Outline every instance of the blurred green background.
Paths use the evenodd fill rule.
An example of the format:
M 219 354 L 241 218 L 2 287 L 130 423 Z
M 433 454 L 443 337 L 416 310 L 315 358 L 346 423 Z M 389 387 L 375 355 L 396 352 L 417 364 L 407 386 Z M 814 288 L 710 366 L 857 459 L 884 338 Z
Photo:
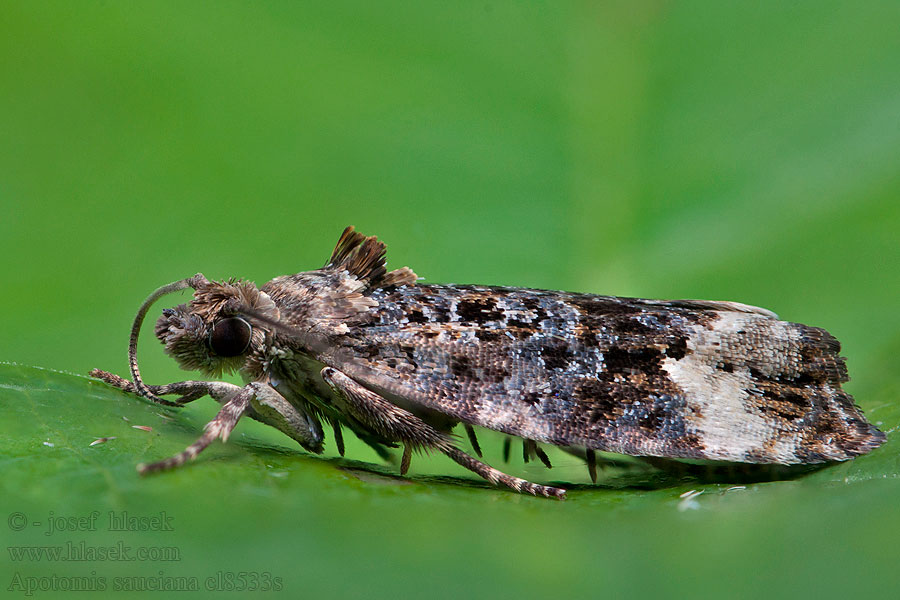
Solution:
M 351 444 L 347 460 L 313 458 L 255 423 L 241 423 L 228 446 L 218 445 L 182 471 L 139 480 L 133 464 L 176 452 L 194 439 L 216 408 L 209 399 L 163 420 L 160 410 L 83 379 L 8 365 L 0 367 L 0 509 L 42 517 L 126 510 L 141 516 L 165 510 L 175 519 L 175 532 L 65 532 L 44 537 L 45 527 L 0 527 L 5 545 L 80 543 L 178 546 L 182 560 L 79 563 L 0 559 L 0 588 L 22 596 L 14 577 L 195 575 L 266 570 L 283 579 L 282 594 L 462 597 L 515 595 L 830 596 L 895 593 L 900 585 L 900 463 L 898 459 L 900 319 L 900 10 L 899 3 L 541 2 L 0 2 L 0 278 L 1 360 L 82 374 L 97 366 L 125 374 L 128 329 L 139 303 L 155 287 L 200 271 L 210 278 L 243 277 L 257 281 L 322 265 L 346 224 L 387 241 L 389 267 L 410 266 L 428 282 L 489 283 L 650 297 L 728 299 L 772 308 L 784 318 L 825 327 L 843 341 L 857 401 L 890 435 L 878 452 L 795 481 L 752 485 L 738 490 L 696 483 L 621 487 L 615 473 L 599 488 L 576 486 L 565 503 L 541 500 L 485 488 L 444 458 L 415 459 L 412 479 L 399 481 L 367 448 Z M 513 458 L 508 471 L 540 481 L 586 482 L 583 466 L 555 451 L 552 472 Z M 188 378 L 162 353 L 146 327 L 140 352 L 146 379 L 158 383 Z M 483 435 L 488 461 L 500 467 L 500 437 Z M 151 434 L 129 428 L 122 418 L 155 428 Z M 87 443 L 106 434 L 118 439 L 92 448 Z M 693 489 L 705 491 L 692 502 L 678 496 Z

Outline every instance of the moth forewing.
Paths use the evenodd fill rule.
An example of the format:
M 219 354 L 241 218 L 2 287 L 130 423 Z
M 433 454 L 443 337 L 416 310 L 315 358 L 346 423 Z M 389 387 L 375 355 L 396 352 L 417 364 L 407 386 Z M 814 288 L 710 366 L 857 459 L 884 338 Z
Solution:
M 157 290 L 142 306 L 133 328 L 129 354 L 134 383 L 102 371 L 93 372 L 115 386 L 164 403 L 159 395 L 178 394 L 182 403 L 209 394 L 224 405 L 198 442 L 176 457 L 143 468 L 150 471 L 173 467 L 191 459 L 217 437 L 224 439 L 244 414 L 280 429 L 312 452 L 323 452 L 323 421 L 334 427 L 336 445 L 342 450 L 341 427 L 345 427 L 385 456 L 387 447 L 404 446 L 401 472 L 407 470 L 412 449 L 435 449 L 493 483 L 539 495 L 562 497 L 564 490 L 535 484 L 504 474 L 461 451 L 451 431 L 461 422 L 480 457 L 473 424 L 522 438 L 524 457 L 551 464 L 540 444 L 557 445 L 585 459 L 592 480 L 596 481 L 596 450 L 651 457 L 707 459 L 754 463 L 795 464 L 845 460 L 876 448 L 885 436 L 868 422 L 841 385 L 849 379 L 838 341 L 822 329 L 781 321 L 768 310 L 733 302 L 685 300 L 664 301 L 486 286 L 416 285 L 416 274 L 408 268 L 386 270 L 384 243 L 346 228 L 324 268 L 276 278 L 260 288 L 241 280 L 210 282 L 200 274 Z M 192 302 L 164 310 L 154 329 L 165 349 L 184 368 L 214 376 L 237 369 L 249 384 L 243 387 L 217 382 L 180 382 L 163 386 L 145 386 L 141 381 L 135 354 L 139 326 L 151 303 L 166 292 L 192 286 Z

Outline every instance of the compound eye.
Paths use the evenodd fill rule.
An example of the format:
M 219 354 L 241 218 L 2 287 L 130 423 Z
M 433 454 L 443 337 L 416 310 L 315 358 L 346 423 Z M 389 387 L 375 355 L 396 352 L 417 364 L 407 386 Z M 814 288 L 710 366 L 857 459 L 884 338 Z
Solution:
M 223 357 L 233 357 L 243 354 L 250 344 L 252 329 L 247 320 L 237 317 L 223 319 L 215 323 L 208 338 L 210 348 L 217 355 Z

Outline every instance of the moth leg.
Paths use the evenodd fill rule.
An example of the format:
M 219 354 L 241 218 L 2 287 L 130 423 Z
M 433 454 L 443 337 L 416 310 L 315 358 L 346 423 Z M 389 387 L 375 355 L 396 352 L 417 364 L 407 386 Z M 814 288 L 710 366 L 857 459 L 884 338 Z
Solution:
M 586 449 L 586 460 L 590 478 L 595 485 L 597 482 L 597 471 L 596 454 L 593 449 Z
M 598 467 L 602 468 L 611 467 L 626 469 L 631 469 L 637 466 L 641 466 L 633 462 L 624 460 L 618 460 L 597 455 L 594 449 L 579 447 L 563 446 L 559 448 L 568 454 L 585 460 L 588 469 L 588 473 L 593 483 L 597 483 Z
M 474 428 L 470 424 L 466 423 L 464 426 L 466 432 L 474 451 L 479 458 L 482 457 L 482 451 L 475 432 Z
M 337 419 L 333 419 L 331 422 L 335 442 L 339 455 L 343 457 L 345 453 L 345 449 L 341 423 Z
M 223 405 L 216 417 L 205 426 L 203 435 L 195 442 L 179 454 L 164 460 L 149 464 L 141 464 L 136 468 L 141 475 L 153 472 L 165 470 L 177 467 L 194 458 L 217 438 L 221 438 L 224 443 L 240 418 L 249 407 L 252 399 L 256 392 L 254 384 L 250 384 L 234 395 Z
M 326 367 L 320 372 L 323 378 L 334 390 L 349 414 L 387 440 L 403 442 L 406 446 L 404 456 L 413 449 L 426 448 L 437 449 L 462 466 L 495 484 L 500 484 L 519 492 L 525 492 L 541 496 L 561 498 L 565 497 L 565 490 L 536 484 L 505 474 L 457 449 L 447 434 L 440 432 L 413 414 L 395 405 L 333 368 Z
M 412 449 L 411 445 L 407 444 L 404 448 L 401 461 L 401 465 L 400 469 L 401 475 L 405 475 L 408 471 L 410 465 L 411 459 L 411 453 Z
M 528 439 L 523 439 L 523 462 L 527 464 L 532 458 L 536 457 L 549 469 L 553 467 L 545 451 L 538 445 L 536 441 Z
M 320 421 L 313 415 L 299 409 L 289 402 L 275 389 L 267 384 L 259 382 L 249 383 L 244 389 L 252 388 L 253 392 L 247 414 L 258 421 L 276 428 L 295 440 L 306 450 L 319 454 L 323 451 L 324 433 Z
M 278 429 L 296 441 L 306 450 L 317 453 L 322 453 L 323 433 L 317 419 L 293 406 L 271 386 L 261 383 L 251 383 L 257 389 L 245 414 L 254 419 Z M 225 401 L 242 390 L 240 386 L 225 382 L 195 381 L 185 381 L 162 385 L 147 385 L 151 392 L 157 395 L 182 394 L 180 398 L 171 404 L 178 406 L 208 395 L 220 403 Z M 136 393 L 133 382 L 114 374 L 94 368 L 89 374 L 115 387 L 131 393 Z
M 162 385 L 148 385 L 149 390 L 156 395 L 165 395 L 178 394 L 182 396 L 168 405 L 179 406 L 191 402 L 208 394 L 213 395 L 210 389 L 210 384 L 216 382 L 196 381 L 185 381 Z M 94 369 L 88 374 L 128 393 L 136 393 L 133 382 L 118 375 L 98 369 Z
M 446 455 L 459 464 L 494 484 L 500 484 L 519 492 L 526 492 L 538 496 L 553 497 L 564 500 L 566 493 L 565 489 L 531 483 L 525 480 L 508 475 L 464 453 L 453 446 L 449 451 L 442 450 Z
M 411 413 L 394 405 L 375 393 L 362 386 L 339 371 L 330 367 L 324 367 L 321 372 L 323 378 L 343 402 L 343 407 L 348 414 L 386 441 L 403 443 L 412 449 L 427 448 L 434 448 L 442 451 L 452 446 L 448 436 L 438 431 Z

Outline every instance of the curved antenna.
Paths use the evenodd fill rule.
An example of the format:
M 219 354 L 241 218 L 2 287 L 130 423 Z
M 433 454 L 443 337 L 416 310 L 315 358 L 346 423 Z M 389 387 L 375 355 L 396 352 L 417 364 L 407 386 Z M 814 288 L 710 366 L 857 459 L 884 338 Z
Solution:
M 136 314 L 131 331 L 129 345 L 129 364 L 135 390 L 140 396 L 157 403 L 172 406 L 181 406 L 180 404 L 163 399 L 153 394 L 141 379 L 136 356 L 138 338 L 140 329 L 144 319 L 152 304 L 161 297 L 167 294 L 189 288 L 195 288 L 208 280 L 199 272 L 195 276 L 174 282 L 159 288 L 152 293 L 143 303 Z

